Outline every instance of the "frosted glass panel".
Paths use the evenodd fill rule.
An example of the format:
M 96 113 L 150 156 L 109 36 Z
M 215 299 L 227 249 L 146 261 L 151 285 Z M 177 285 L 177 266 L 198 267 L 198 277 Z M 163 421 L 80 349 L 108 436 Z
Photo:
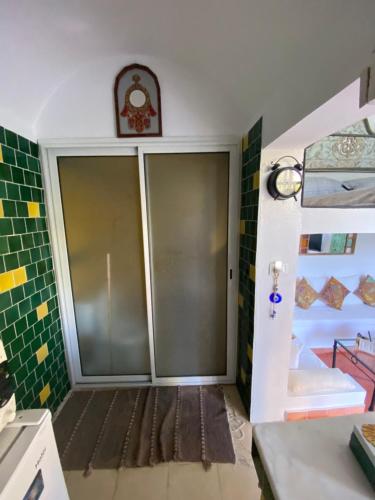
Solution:
M 198 154 L 150 154 L 145 156 L 145 161 L 151 265 L 152 295 L 156 373 L 158 377 L 170 376 L 198 376 L 221 375 L 226 374 L 227 248 L 229 158 L 228 153 L 202 153 Z
M 58 160 L 61 192 L 75 311 L 82 375 L 137 375 L 150 373 L 145 288 L 139 182 L 137 157 L 65 157 Z

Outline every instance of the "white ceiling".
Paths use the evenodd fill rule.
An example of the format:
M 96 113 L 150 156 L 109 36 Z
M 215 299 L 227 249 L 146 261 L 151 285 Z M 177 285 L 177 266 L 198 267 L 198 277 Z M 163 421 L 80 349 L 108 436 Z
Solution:
M 302 150 L 310 145 L 324 137 L 336 132 L 339 132 L 346 127 L 352 125 L 365 118 L 369 118 L 371 124 L 375 124 L 375 104 L 367 104 L 359 109 L 359 104 L 360 80 L 358 79 L 332 98 L 316 109 L 302 120 L 288 130 L 269 145 L 270 149 L 283 151 L 293 148 Z
M 0 123 L 9 120 L 31 130 L 54 90 L 68 77 L 84 65 L 103 58 L 124 54 L 140 54 L 163 59 L 180 66 L 193 75 L 203 75 L 206 82 L 221 93 L 223 101 L 230 104 L 238 115 L 239 129 L 243 129 L 264 110 L 271 96 L 288 92 L 289 82 L 299 80 L 303 92 L 314 92 L 315 87 L 327 83 L 327 93 L 334 91 L 332 83 L 336 74 L 340 74 L 342 88 L 356 77 L 375 47 L 375 0 L 122 0 L 0 0 L 1 75 L 0 80 Z

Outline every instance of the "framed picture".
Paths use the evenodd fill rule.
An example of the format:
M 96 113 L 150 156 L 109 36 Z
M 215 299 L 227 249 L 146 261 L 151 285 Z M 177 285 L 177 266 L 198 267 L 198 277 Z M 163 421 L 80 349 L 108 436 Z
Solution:
M 360 121 L 336 133 L 322 139 L 306 148 L 304 156 L 304 173 L 301 205 L 304 207 L 313 208 L 375 208 L 375 168 L 374 164 L 375 152 L 375 127 L 372 119 L 368 118 Z
M 300 244 L 299 255 L 350 255 L 354 254 L 356 245 L 357 235 L 356 233 L 337 233 L 335 234 L 303 234 L 300 238 Z
M 157 77 L 148 67 L 137 64 L 132 64 L 122 69 L 117 76 L 115 81 L 114 90 L 117 134 L 118 137 L 149 137 L 162 135 L 162 124 L 161 109 L 160 88 Z

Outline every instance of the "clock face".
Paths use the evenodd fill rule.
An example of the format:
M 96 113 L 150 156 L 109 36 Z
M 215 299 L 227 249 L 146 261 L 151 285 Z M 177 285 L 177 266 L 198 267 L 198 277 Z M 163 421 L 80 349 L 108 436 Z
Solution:
M 275 181 L 275 186 L 277 190 L 281 196 L 289 197 L 296 194 L 300 191 L 302 184 L 301 176 L 300 172 L 295 169 L 291 168 L 287 168 L 280 170 Z

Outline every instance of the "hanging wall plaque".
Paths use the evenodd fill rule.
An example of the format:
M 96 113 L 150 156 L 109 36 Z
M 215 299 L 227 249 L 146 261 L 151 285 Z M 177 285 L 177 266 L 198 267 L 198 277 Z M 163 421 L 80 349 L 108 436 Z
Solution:
M 160 93 L 160 89 L 157 77 L 148 67 L 137 64 L 124 67 L 117 76 L 115 81 L 114 92 L 116 115 L 117 137 L 139 137 L 162 136 L 162 127 Z

